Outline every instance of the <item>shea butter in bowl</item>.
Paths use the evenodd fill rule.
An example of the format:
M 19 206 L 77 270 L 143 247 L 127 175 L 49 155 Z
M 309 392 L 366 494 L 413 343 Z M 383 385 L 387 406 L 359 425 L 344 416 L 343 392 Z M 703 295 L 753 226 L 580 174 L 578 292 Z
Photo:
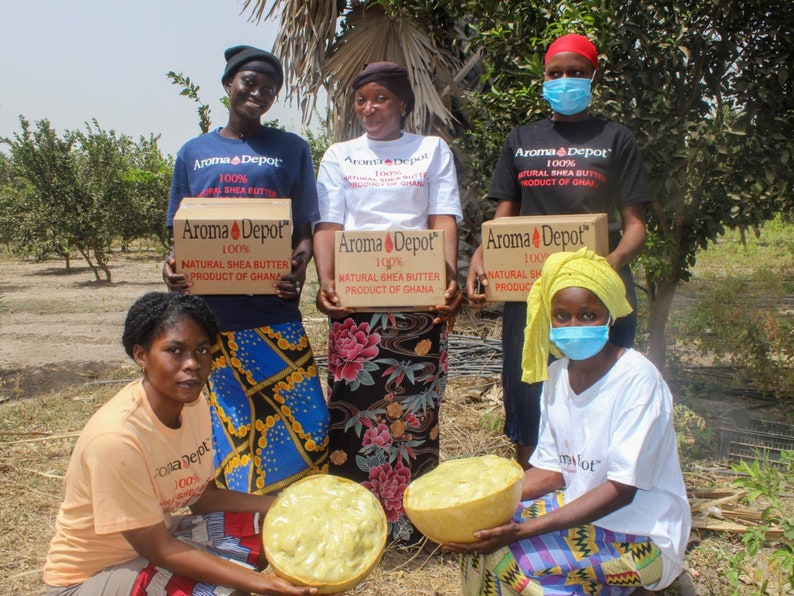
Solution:
M 278 496 L 265 517 L 262 534 L 265 553 L 274 573 L 296 585 L 317 587 L 320 594 L 340 593 L 353 588 L 365 578 L 379 562 L 387 541 L 387 520 L 378 499 L 367 489 L 354 481 L 331 475 L 315 475 L 303 479 L 284 489 Z
M 432 471 L 419 477 L 410 483 L 404 492 L 403 505 L 407 515 L 416 528 L 431 540 L 443 544 L 451 542 L 466 543 L 475 542 L 474 531 L 492 528 L 508 522 L 517 509 L 522 492 L 524 473 L 520 465 L 515 461 L 495 455 L 486 455 L 444 461 Z

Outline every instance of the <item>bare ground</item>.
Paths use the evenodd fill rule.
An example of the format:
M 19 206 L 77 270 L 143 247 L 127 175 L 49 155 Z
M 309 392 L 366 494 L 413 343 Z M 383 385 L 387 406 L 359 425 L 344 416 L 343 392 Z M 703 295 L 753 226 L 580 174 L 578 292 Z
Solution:
M 74 383 L 100 378 L 104 372 L 129 361 L 121 345 L 121 334 L 126 310 L 137 297 L 148 291 L 165 289 L 154 253 L 143 253 L 110 263 L 113 282 L 96 281 L 89 267 L 80 265 L 67 272 L 62 261 L 50 261 L 43 263 L 20 262 L 6 258 L 0 261 L 0 377 L 0 399 L 26 397 L 62 388 Z

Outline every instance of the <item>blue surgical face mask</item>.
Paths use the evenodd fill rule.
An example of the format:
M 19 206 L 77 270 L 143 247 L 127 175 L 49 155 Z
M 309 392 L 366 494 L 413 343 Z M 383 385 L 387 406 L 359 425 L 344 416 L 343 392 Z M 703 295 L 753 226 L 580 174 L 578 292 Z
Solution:
M 550 327 L 550 339 L 563 354 L 571 360 L 585 360 L 599 353 L 609 340 L 609 321 L 606 325 L 594 326 L 578 326 Z
M 591 87 L 592 79 L 572 77 L 563 77 L 551 80 L 543 82 L 543 98 L 548 101 L 553 111 L 565 115 L 573 115 L 582 112 L 588 108 L 591 98 Z

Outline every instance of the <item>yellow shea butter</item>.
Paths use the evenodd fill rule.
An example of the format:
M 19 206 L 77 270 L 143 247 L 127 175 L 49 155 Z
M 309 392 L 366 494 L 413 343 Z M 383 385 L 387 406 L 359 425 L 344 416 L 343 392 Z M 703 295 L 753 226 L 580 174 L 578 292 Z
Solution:
M 296 584 L 318 587 L 321 594 L 340 592 L 350 589 L 359 583 L 377 564 L 385 546 L 387 533 L 387 521 L 381 505 L 371 492 L 356 482 L 330 475 L 316 475 L 301 480 L 282 491 L 266 515 L 263 527 L 263 539 L 266 556 L 276 574 Z
M 487 455 L 445 461 L 432 471 L 411 482 L 404 493 L 403 504 L 407 515 L 414 525 L 431 540 L 441 543 L 457 542 L 466 543 L 475 541 L 474 531 L 491 528 L 508 522 L 517 508 L 523 486 L 523 470 L 515 461 L 494 455 Z

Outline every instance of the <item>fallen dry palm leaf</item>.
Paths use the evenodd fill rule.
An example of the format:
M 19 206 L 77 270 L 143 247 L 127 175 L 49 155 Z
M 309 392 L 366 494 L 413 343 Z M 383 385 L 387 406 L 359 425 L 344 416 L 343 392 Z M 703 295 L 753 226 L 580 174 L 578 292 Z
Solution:
M 748 493 L 747 489 L 723 488 L 689 489 L 690 508 L 692 513 L 692 528 L 718 532 L 743 533 L 762 523 L 762 514 L 758 510 L 734 504 Z M 778 540 L 783 538 L 783 529 L 773 525 L 765 532 L 768 540 Z

